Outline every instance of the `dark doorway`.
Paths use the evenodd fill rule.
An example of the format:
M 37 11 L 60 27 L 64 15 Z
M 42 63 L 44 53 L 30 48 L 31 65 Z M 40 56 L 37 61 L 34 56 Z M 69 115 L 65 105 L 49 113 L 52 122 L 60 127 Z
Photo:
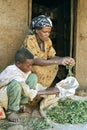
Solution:
M 43 0 L 33 0 L 32 3 L 33 1 L 32 6 L 33 6 L 32 9 L 32 18 L 41 14 L 44 14 L 50 16 L 51 19 L 53 23 L 53 27 L 52 32 L 50 37 L 51 37 L 53 44 L 54 47 L 58 56 L 69 56 L 70 52 L 70 7 L 71 9 L 70 3 L 71 5 L 70 0 L 64 1 L 66 0 L 57 0 L 53 1 Z

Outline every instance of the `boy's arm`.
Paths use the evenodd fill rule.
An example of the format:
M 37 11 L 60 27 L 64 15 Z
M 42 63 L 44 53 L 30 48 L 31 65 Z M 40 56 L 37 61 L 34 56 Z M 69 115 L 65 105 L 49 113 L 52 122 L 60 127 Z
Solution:
M 37 90 L 31 89 L 29 87 L 25 82 L 20 82 L 21 85 L 23 89 L 25 96 L 29 97 L 31 100 L 31 101 L 35 98 L 37 94 Z
M 37 95 L 50 95 L 55 94 L 59 94 L 59 89 L 55 87 L 53 88 L 49 88 L 44 90 L 38 91 Z

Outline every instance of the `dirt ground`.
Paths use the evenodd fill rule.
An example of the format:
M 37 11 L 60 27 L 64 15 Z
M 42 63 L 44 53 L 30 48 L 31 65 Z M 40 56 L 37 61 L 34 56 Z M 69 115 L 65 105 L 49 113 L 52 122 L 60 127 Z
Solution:
M 24 113 L 20 113 L 18 114 L 20 119 L 20 122 L 18 123 L 9 122 L 7 119 L 1 120 L 0 121 L 0 130 L 34 130 L 34 128 L 31 128 L 33 127 L 29 125 L 29 122 L 33 120 L 41 120 L 41 116 L 39 112 L 38 107 L 36 107 L 35 109 L 34 107 L 32 114 Z
M 50 127 L 42 117 L 39 111 L 39 104 L 38 104 L 33 107 L 32 108 L 32 113 L 31 114 L 25 113 L 20 113 L 18 114 L 20 121 L 21 122 L 15 123 L 11 122 L 6 119 L 0 120 L 0 130 L 43 130 L 47 129 L 48 130 L 49 127 L 50 129 Z
M 14 123 L 7 121 L 9 120 L 3 119 L 5 120 L 0 120 L 0 130 L 55 130 L 53 128 L 49 126 L 49 128 L 46 123 L 45 125 L 46 121 L 45 124 L 44 122 L 42 123 L 41 121 L 43 120 L 43 119 L 40 114 L 39 111 L 39 105 L 38 105 L 34 107 L 33 110 L 32 114 L 24 113 L 19 114 L 20 122 L 18 123 Z M 85 90 L 82 90 L 76 91 L 76 95 L 83 96 L 87 96 L 87 90 L 83 89 Z M 43 124 L 44 123 L 44 124 L 44 127 Z

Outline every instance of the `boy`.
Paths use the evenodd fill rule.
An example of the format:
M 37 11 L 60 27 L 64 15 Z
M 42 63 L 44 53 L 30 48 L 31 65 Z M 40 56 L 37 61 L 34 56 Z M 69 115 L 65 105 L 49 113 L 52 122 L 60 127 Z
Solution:
M 37 90 L 35 90 L 35 88 L 37 84 L 37 76 L 33 73 L 32 72 L 32 66 L 34 63 L 33 55 L 26 49 L 22 48 L 23 49 L 18 50 L 15 55 L 15 64 L 8 66 L 5 70 L 1 72 L 0 77 L 0 105 L 6 109 L 7 111 L 7 119 L 13 122 L 15 122 L 19 121 L 19 117 L 18 117 L 17 113 L 21 108 L 20 104 L 24 105 L 28 103 L 29 99 L 32 100 L 37 94 Z

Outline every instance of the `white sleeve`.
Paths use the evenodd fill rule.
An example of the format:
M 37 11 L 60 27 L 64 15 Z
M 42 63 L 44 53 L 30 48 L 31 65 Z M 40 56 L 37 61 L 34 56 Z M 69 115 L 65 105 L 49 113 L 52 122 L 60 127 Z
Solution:
M 20 84 L 21 84 L 24 91 L 24 94 L 28 97 L 29 97 L 31 101 L 35 98 L 37 94 L 37 90 L 31 89 L 29 87 L 25 82 L 20 82 Z

